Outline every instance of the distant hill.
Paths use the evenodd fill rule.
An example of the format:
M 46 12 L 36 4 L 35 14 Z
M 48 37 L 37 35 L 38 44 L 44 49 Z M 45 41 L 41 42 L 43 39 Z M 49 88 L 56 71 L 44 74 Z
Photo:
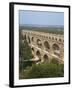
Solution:
M 36 31 L 49 33 L 60 34 L 62 34 L 63 36 L 64 32 L 64 26 L 60 26 L 56 25 L 58 26 L 48 25 L 49 26 L 45 25 L 27 25 L 23 26 L 25 25 L 20 25 L 19 28 L 21 31 L 22 29 L 27 30 L 25 29 Z
M 27 24 L 23 25 L 19 25 L 22 27 L 30 27 L 34 28 L 32 27 L 37 28 L 64 28 L 64 26 L 62 25 L 39 25 L 35 24 L 37 25 L 30 24 Z

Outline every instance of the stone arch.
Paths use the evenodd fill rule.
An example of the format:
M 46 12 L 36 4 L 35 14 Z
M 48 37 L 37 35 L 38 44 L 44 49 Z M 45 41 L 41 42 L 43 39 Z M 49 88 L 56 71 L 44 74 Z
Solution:
M 39 48 L 42 48 L 42 44 L 40 39 L 37 39 L 37 44 Z
M 39 50 L 37 52 L 36 50 L 36 55 L 41 61 L 41 54 Z
M 59 50 L 60 49 L 58 44 L 54 43 L 52 46 L 53 50 Z
M 63 40 L 59 39 L 60 42 Z
M 52 37 L 52 40 L 54 40 L 54 37 Z
M 57 41 L 57 38 L 54 39 Z
M 26 40 L 26 33 L 23 37 L 24 40 Z
M 46 53 L 43 57 L 44 61 L 48 61 L 49 62 L 48 54 L 47 56 Z
M 49 51 L 50 47 L 49 43 L 47 42 L 49 41 L 45 41 L 44 44 L 45 50 L 48 51 Z
M 28 42 L 31 43 L 30 37 L 28 35 Z
M 34 50 L 33 46 L 32 48 L 31 48 L 33 52 Z
M 51 37 L 48 38 L 51 39 Z
M 54 43 L 52 46 L 53 51 L 56 56 L 60 57 L 60 48 L 58 44 Z
M 34 37 L 31 38 L 32 42 L 34 42 Z

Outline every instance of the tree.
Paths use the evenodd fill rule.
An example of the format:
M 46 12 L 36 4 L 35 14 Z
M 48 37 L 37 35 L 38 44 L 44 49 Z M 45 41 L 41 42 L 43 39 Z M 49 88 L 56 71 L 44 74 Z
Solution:
M 24 43 L 20 41 L 19 46 L 19 53 L 20 57 L 24 60 L 28 60 L 32 58 L 33 58 L 32 51 L 31 53 L 31 48 L 28 44 L 27 41 L 24 41 Z
M 20 72 L 26 68 L 27 66 L 31 66 L 33 62 L 29 61 L 32 57 L 33 59 L 32 51 L 31 53 L 31 48 L 28 44 L 26 40 L 23 40 L 23 35 L 22 37 L 21 32 L 20 30 L 19 37 L 19 72 Z M 25 61 L 26 60 L 28 61 Z

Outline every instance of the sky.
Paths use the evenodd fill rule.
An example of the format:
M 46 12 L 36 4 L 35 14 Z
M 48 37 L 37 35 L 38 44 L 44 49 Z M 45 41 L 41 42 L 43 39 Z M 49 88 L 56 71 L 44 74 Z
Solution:
M 51 25 L 55 26 L 53 25 L 57 26 L 55 25 L 62 26 L 64 25 L 64 13 L 62 12 L 56 12 L 42 11 L 28 11 L 22 10 L 24 11 L 19 11 L 19 24 L 22 25 Z

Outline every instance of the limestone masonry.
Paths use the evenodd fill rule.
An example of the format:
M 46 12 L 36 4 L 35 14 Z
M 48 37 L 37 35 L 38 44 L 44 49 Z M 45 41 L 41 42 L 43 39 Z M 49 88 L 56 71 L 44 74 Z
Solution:
M 24 38 L 25 39 L 26 39 L 32 50 L 32 52 L 34 56 L 34 57 L 38 57 L 41 61 L 42 63 L 44 60 L 48 60 L 50 62 L 51 59 L 54 58 L 57 60 L 58 60 L 59 63 L 64 63 L 64 35 L 53 34 L 49 33 L 42 32 L 27 30 L 22 30 L 22 34 Z

